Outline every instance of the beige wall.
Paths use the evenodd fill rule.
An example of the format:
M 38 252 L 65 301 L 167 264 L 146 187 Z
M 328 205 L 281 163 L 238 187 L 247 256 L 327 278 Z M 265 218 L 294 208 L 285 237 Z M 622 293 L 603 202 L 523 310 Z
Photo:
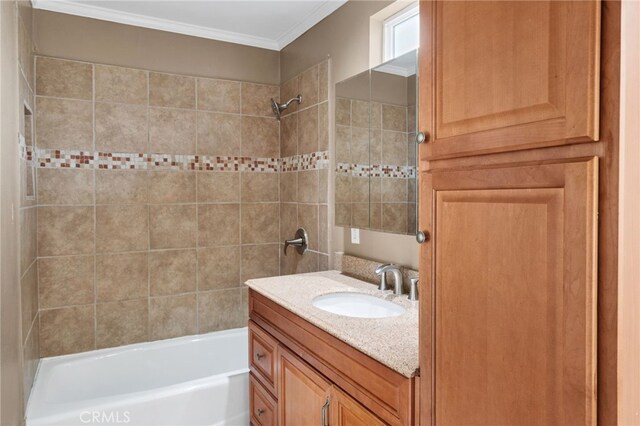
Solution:
M 280 84 L 279 63 L 279 52 L 275 51 L 143 28 L 41 10 L 36 10 L 34 16 L 34 38 L 39 55 L 147 69 L 163 72 L 273 84 Z M 320 61 L 309 64 L 306 68 Z
M 30 165 L 26 155 L 27 149 L 18 149 L 18 133 L 28 137 L 30 133 L 23 120 L 23 105 L 33 106 L 32 77 L 31 4 L 26 1 L 2 1 L 0 5 L 0 65 L 0 174 L 0 349 L 0 424 L 17 425 L 24 423 L 24 407 L 37 365 L 37 266 L 35 246 L 35 200 L 25 198 L 26 174 Z
M 327 57 L 331 57 L 330 81 L 332 92 L 335 83 L 355 75 L 369 68 L 370 60 L 369 56 L 370 16 L 392 3 L 385 1 L 357 1 L 351 0 L 304 34 L 281 51 L 281 77 L 283 81 Z M 351 245 L 350 240 L 350 233 L 348 229 L 334 227 L 332 234 L 332 250 L 337 251 L 343 250 L 348 253 L 380 261 L 399 263 L 418 269 L 418 247 L 414 237 L 389 234 L 370 231 L 360 231 L 360 245 Z M 330 98 L 330 151 L 334 153 L 335 140 L 334 135 L 335 123 L 333 117 L 333 94 Z M 330 176 L 330 201 L 333 196 L 333 176 Z M 334 216 L 330 214 L 331 224 Z

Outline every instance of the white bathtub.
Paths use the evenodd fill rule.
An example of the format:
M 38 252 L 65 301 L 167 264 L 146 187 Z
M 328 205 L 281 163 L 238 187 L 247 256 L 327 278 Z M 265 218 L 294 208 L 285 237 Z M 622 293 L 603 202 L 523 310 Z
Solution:
M 247 329 L 243 328 L 192 336 L 43 359 L 40 363 L 27 408 L 26 426 L 55 425 L 149 425 L 217 425 L 244 426 L 249 424 L 248 390 Z

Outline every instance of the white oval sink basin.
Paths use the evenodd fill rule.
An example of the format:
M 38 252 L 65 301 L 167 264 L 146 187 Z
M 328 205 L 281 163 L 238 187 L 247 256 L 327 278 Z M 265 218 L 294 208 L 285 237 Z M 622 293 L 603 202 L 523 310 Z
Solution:
M 405 312 L 405 308 L 389 301 L 373 296 L 366 294 L 351 292 L 338 292 L 315 297 L 312 301 L 312 305 L 327 312 L 345 316 L 363 318 L 382 318 L 398 316 Z

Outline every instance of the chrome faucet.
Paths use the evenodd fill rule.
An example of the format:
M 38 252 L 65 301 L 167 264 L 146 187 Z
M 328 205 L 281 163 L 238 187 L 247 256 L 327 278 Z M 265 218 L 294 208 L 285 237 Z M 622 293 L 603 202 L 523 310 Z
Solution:
M 403 282 L 403 278 L 400 269 L 397 265 L 393 264 L 382 264 L 375 269 L 375 274 L 381 276 L 381 281 L 379 287 L 380 290 L 387 290 L 386 273 L 388 272 L 392 272 L 394 279 L 394 294 L 398 295 L 402 295 Z

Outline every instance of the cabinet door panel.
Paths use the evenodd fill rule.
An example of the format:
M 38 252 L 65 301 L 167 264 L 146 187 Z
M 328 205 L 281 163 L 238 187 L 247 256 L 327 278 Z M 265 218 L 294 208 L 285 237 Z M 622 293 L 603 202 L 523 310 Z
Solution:
M 331 392 L 330 425 L 335 426 L 382 426 L 386 424 L 352 398 L 333 385 Z
M 293 426 L 308 425 L 322 425 L 322 414 L 323 408 L 329 397 L 330 384 L 314 370 L 301 360 L 283 348 L 279 356 L 279 369 L 278 402 L 280 424 Z M 330 415 L 327 410 L 326 416 Z
M 421 71 L 433 84 L 428 95 L 434 97 L 433 103 L 421 98 L 421 110 L 434 116 L 431 140 L 424 149 L 428 159 L 461 156 L 598 140 L 599 38 L 600 2 L 590 0 L 577 2 L 565 1 L 445 1 L 423 2 L 421 31 L 426 31 L 421 43 L 425 49 L 421 54 Z M 432 120 L 421 120 L 421 125 L 429 125 Z
M 540 424 L 595 424 L 596 237 L 597 197 L 597 159 L 577 162 L 477 170 L 426 173 L 425 198 L 432 209 L 431 304 L 421 305 L 422 315 L 433 315 L 432 335 L 422 334 L 422 348 L 433 345 L 433 359 L 423 354 L 424 366 L 433 368 L 435 382 L 433 400 L 435 423 L 439 425 Z

